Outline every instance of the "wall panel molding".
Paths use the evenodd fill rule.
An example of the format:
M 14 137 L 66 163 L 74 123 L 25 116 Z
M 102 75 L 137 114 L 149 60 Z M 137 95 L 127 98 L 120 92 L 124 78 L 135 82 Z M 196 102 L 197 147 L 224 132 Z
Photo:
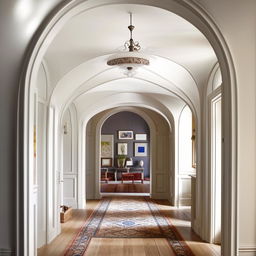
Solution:
M 256 245 L 252 246 L 244 246 L 240 247 L 238 251 L 239 251 L 238 254 L 240 256 L 255 256 L 256 254 Z
M 12 254 L 12 256 L 16 255 L 15 251 L 11 249 L 1 248 L 0 249 L 0 255 L 3 256 L 11 256 Z
M 63 194 L 64 199 L 63 201 L 65 205 L 72 206 L 73 208 L 77 208 L 77 178 L 78 178 L 77 174 L 72 174 L 68 173 L 70 174 L 64 174 L 63 177 L 64 196 Z

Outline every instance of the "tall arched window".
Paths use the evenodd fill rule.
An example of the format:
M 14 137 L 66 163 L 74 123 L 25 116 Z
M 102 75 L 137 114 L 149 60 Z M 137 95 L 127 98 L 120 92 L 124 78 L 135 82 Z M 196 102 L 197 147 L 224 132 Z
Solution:
M 180 116 L 179 127 L 179 172 L 183 172 L 185 173 L 189 171 L 191 171 L 192 165 L 193 156 L 192 147 L 192 113 L 189 107 L 187 105 L 182 111 Z

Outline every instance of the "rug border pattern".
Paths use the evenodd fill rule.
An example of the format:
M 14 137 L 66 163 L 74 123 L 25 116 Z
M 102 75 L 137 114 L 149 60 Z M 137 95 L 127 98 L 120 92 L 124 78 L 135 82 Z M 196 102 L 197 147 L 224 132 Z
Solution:
M 97 232 L 100 228 L 102 222 L 112 200 L 112 198 L 103 198 L 98 207 L 94 210 L 87 221 L 83 225 L 77 234 L 67 248 L 65 252 L 64 256 L 83 256 L 90 242 L 91 238 L 110 238 L 106 236 L 96 236 Z M 147 204 L 148 207 L 156 223 L 160 229 L 162 234 L 161 236 L 143 237 L 133 237 L 136 238 L 165 238 L 176 256 L 194 256 L 194 255 L 189 247 L 182 238 L 177 230 L 171 223 L 160 211 L 155 201 L 147 198 L 143 198 Z M 110 237 L 113 238 L 128 238 L 119 236 L 120 237 Z M 132 237 L 129 236 L 129 238 L 134 238 Z

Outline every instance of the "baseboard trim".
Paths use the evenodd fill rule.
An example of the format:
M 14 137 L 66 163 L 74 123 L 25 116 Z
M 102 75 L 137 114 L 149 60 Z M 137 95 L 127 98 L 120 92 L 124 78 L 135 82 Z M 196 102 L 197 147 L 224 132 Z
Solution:
M 0 248 L 0 256 L 14 256 L 15 255 L 15 251 L 10 249 Z
M 245 247 L 240 247 L 239 250 L 239 254 L 237 255 L 242 256 L 256 256 L 256 246 L 249 246 Z

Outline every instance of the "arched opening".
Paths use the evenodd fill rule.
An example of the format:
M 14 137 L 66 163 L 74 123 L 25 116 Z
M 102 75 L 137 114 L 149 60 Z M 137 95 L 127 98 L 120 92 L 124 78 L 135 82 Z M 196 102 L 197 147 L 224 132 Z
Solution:
M 101 162 L 101 167 L 100 176 L 101 180 L 100 191 L 101 194 L 108 193 L 122 193 L 148 195 L 150 194 L 150 163 L 152 157 L 150 151 L 150 128 L 144 119 L 135 113 L 122 111 L 109 117 L 103 124 L 101 130 L 101 156 L 100 154 Z
M 87 150 L 86 156 L 86 173 L 87 191 L 87 199 L 94 198 L 100 198 L 101 196 L 99 182 L 101 178 L 98 171 L 101 169 L 100 148 L 100 140 L 102 125 L 103 127 L 105 121 L 114 116 L 123 112 L 129 112 L 138 115 L 146 121 L 150 134 L 148 146 L 149 158 L 149 173 L 145 175 L 151 177 L 151 181 L 148 192 L 152 198 L 163 198 L 170 199 L 170 189 L 169 178 L 171 175 L 174 163 L 169 159 L 174 159 L 172 152 L 169 148 L 174 148 L 174 143 L 169 139 L 172 138 L 169 125 L 162 116 L 149 109 L 138 107 L 132 107 L 128 106 L 126 107 L 121 107 L 109 109 L 99 113 L 92 118 L 91 118 L 86 127 L 87 138 L 86 139 L 87 149 L 93 147 L 93 150 Z M 157 162 L 157 158 L 156 151 L 164 152 L 165 157 L 161 161 Z M 158 133 L 162 134 L 160 139 L 155 137 Z M 131 145 L 132 155 L 134 149 L 134 145 Z M 156 123 L 161 123 L 162 124 L 157 126 Z M 89 157 L 87 154 L 91 154 Z M 136 139 L 134 143 L 136 143 Z
M 226 190 L 222 192 L 222 197 L 229 206 L 223 212 L 222 225 L 225 225 L 225 232 L 222 236 L 223 251 L 225 255 L 234 255 L 236 250 L 235 245 L 236 237 L 231 236 L 236 228 L 236 206 L 235 199 L 236 169 L 235 158 L 236 148 L 230 145 L 236 145 L 234 133 L 236 132 L 235 106 L 236 102 L 234 72 L 232 62 L 226 45 L 217 28 L 203 11 L 199 8 L 191 3 L 179 3 L 173 2 L 165 6 L 158 3 L 148 3 L 148 5 L 154 5 L 163 9 L 177 13 L 186 18 L 192 23 L 196 25 L 207 37 L 214 48 L 220 64 L 223 81 L 223 97 L 222 114 L 223 118 L 230 121 L 224 124 L 222 129 L 225 142 L 223 146 L 226 153 L 222 169 L 228 170 L 223 175 L 223 183 Z M 28 216 L 32 216 L 31 221 L 34 222 L 34 213 L 36 204 L 32 204 L 33 192 L 33 159 L 30 158 L 33 147 L 33 138 L 34 124 L 33 119 L 34 113 L 33 109 L 34 103 L 34 81 L 43 55 L 46 50 L 47 40 L 51 40 L 56 34 L 58 29 L 69 19 L 68 16 L 73 14 L 81 8 L 89 8 L 86 3 L 78 5 L 74 2 L 68 6 L 64 7 L 50 22 L 38 41 L 32 54 L 24 80 L 24 90 L 25 100 L 20 100 L 22 110 L 24 105 L 24 114 L 21 125 L 24 129 L 23 139 L 21 147 L 24 152 L 23 164 L 24 177 L 28 177 L 25 183 L 20 182 L 25 191 L 24 196 L 20 201 L 25 203 L 20 205 L 20 209 L 24 214 L 24 226 L 21 222 L 21 233 L 24 229 L 24 242 L 21 238 L 22 243 L 26 245 L 24 251 L 26 255 L 32 254 L 36 249 L 33 236 L 33 225 L 27 225 L 29 220 Z M 60 187 L 56 185 L 56 181 L 60 181 L 61 175 L 58 171 L 61 166 L 61 162 L 59 158 L 55 158 L 58 147 L 61 141 L 57 131 L 62 130 L 59 120 L 60 113 L 58 108 L 63 108 L 62 104 L 59 104 L 59 99 L 52 97 L 50 102 L 51 104 L 48 113 L 48 134 L 49 134 L 47 147 L 48 153 L 48 177 L 52 177 L 47 184 L 48 191 L 55 190 L 56 192 L 53 197 L 50 196 L 47 201 L 48 205 L 48 217 L 54 215 L 54 219 L 49 219 L 52 223 L 53 230 L 48 229 L 48 239 L 50 240 L 58 231 L 57 216 L 54 210 L 54 206 L 59 199 Z M 198 180 L 196 189 L 196 193 L 198 197 L 196 209 L 197 217 L 196 230 L 205 225 L 207 216 L 203 215 L 202 211 L 206 200 L 203 195 L 203 183 L 205 178 L 198 164 L 197 174 Z M 201 163 L 199 146 L 197 162 Z M 55 19 L 59 19 L 58 26 L 53 24 Z M 192 94 L 184 98 L 191 100 Z M 198 144 L 200 144 L 200 136 L 198 136 Z M 199 124 L 197 133 L 200 135 Z M 42 39 L 46 44 L 41 45 Z M 229 175 L 232 170 L 234 175 Z M 51 33 L 47 33 L 51 28 Z

